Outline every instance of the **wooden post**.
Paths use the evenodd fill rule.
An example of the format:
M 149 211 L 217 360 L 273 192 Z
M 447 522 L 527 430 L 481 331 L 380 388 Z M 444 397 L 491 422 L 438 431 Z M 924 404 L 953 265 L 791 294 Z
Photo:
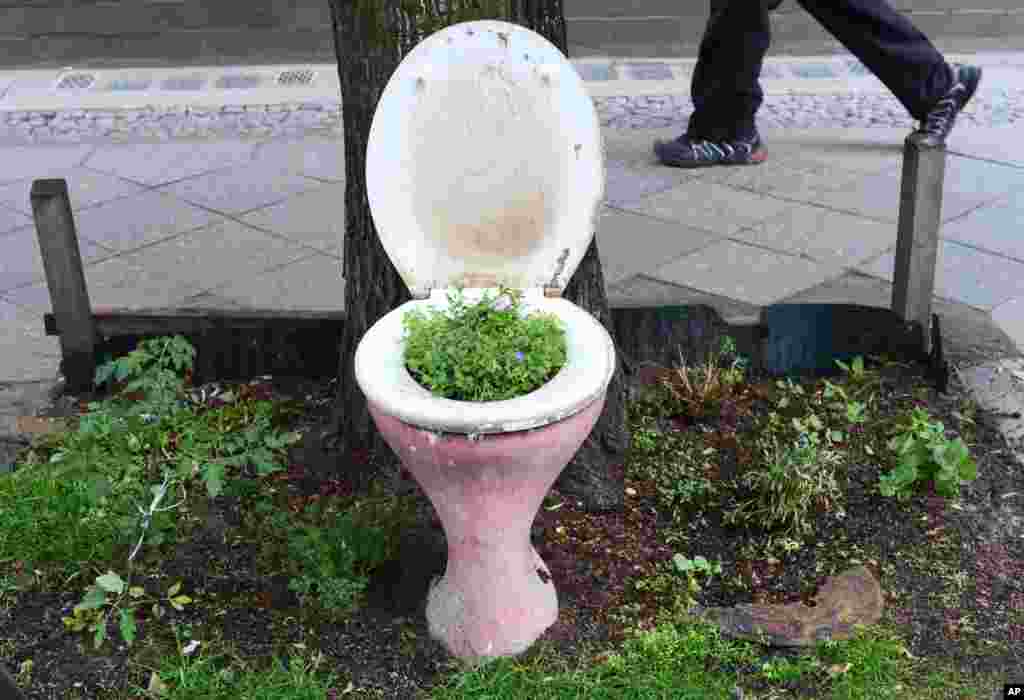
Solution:
M 95 354 L 96 334 L 66 182 L 64 179 L 40 179 L 33 182 L 30 196 L 40 249 L 54 313 L 60 332 L 59 336 L 62 354 L 62 370 L 69 390 L 73 392 L 87 392 L 92 390 L 95 370 Z
M 892 309 L 903 321 L 921 323 L 924 351 L 929 352 L 930 338 L 931 306 L 934 292 L 946 153 L 945 143 L 934 147 L 921 144 L 919 135 L 915 131 L 905 140 L 892 303 Z

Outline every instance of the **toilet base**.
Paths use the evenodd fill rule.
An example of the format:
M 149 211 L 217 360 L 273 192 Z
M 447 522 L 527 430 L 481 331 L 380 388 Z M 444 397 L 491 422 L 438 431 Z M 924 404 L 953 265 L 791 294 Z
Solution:
M 596 424 L 604 405 L 604 393 L 578 413 L 536 429 L 471 437 L 459 434 L 438 434 L 401 421 L 368 401 L 369 410 L 382 436 L 426 493 L 443 524 L 448 546 L 448 560 L 445 575 L 429 590 L 427 611 L 430 633 L 458 657 L 470 661 L 517 654 L 526 650 L 557 619 L 558 603 L 551 573 L 530 542 L 530 528 L 546 493 Z
M 450 553 L 448 570 L 428 592 L 426 615 L 431 636 L 442 643 L 455 656 L 466 660 L 515 655 L 526 651 L 536 639 L 556 621 L 558 613 L 557 595 L 548 568 L 532 546 L 527 541 L 524 546 L 498 548 L 468 545 L 456 546 L 457 551 Z M 501 586 L 481 587 L 475 583 L 485 574 L 502 582 Z

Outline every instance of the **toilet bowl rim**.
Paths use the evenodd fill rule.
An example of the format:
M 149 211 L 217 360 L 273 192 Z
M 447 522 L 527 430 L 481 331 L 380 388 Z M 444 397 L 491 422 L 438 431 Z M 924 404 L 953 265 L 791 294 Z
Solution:
M 417 306 L 435 306 L 441 302 L 435 299 L 414 299 L 393 310 L 377 321 L 360 340 L 354 358 L 356 380 L 367 399 L 382 411 L 406 423 L 434 432 L 473 435 L 498 434 L 539 428 L 569 418 L 604 396 L 615 370 L 617 359 L 614 343 L 604 326 L 585 310 L 562 298 L 541 298 L 533 306 L 538 311 L 555 314 L 566 324 L 567 362 L 554 377 L 533 392 L 509 400 L 482 402 L 456 401 L 435 396 L 415 381 L 406 369 L 402 357 L 404 347 L 402 316 Z

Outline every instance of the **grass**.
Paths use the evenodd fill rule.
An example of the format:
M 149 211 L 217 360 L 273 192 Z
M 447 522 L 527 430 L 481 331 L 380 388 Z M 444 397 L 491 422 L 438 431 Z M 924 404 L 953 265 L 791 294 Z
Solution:
M 275 403 L 241 388 L 192 405 L 181 399 L 195 392 L 178 377 L 191 356 L 180 340 L 151 343 L 129 361 L 103 368 L 103 378 L 120 383 L 121 391 L 96 404 L 74 432 L 37 441 L 10 476 L 0 477 L 0 608 L 15 609 L 22 593 L 77 589 L 79 602 L 101 587 L 101 573 L 114 570 L 126 585 L 107 588 L 105 601 L 83 611 L 88 623 L 104 627 L 103 645 L 120 644 L 131 655 L 133 688 L 109 697 L 124 700 L 145 694 L 170 700 L 240 698 L 287 700 L 375 696 L 374 691 L 354 687 L 316 645 L 318 625 L 343 623 L 362 603 L 371 571 L 394 558 L 403 528 L 413 525 L 409 504 L 388 494 L 353 496 L 326 490 L 297 499 L 281 486 L 286 475 L 285 449 L 293 442 Z M 725 639 L 712 627 L 682 614 L 690 606 L 664 603 L 654 626 L 636 630 L 620 643 L 585 646 L 572 657 L 543 642 L 521 657 L 441 673 L 432 688 L 418 694 L 425 700 L 513 700 L 733 698 L 738 687 L 755 697 L 886 698 L 987 698 L 1002 678 L 965 673 L 956 663 L 914 658 L 897 628 L 884 624 L 864 629 L 852 640 L 823 643 L 797 654 L 767 656 L 757 643 Z M 884 454 L 892 433 L 911 427 L 910 413 L 871 423 L 873 375 L 858 363 L 825 392 L 795 382 L 778 382 L 764 400 L 774 407 L 762 434 L 772 438 L 736 451 L 759 464 L 758 478 L 727 484 L 713 474 L 722 454 L 695 439 L 693 431 L 660 432 L 658 422 L 681 413 L 734 417 L 753 401 L 739 361 L 722 355 L 701 368 L 683 368 L 629 409 L 634 442 L 628 469 L 632 478 L 645 480 L 673 526 L 665 539 L 685 547 L 687 525 L 703 509 L 731 503 L 739 517 L 777 521 L 779 532 L 765 551 L 799 541 L 818 508 L 836 509 L 853 454 L 863 458 Z M 176 544 L 205 537 L 212 496 L 235 499 L 240 522 L 232 537 L 256 543 L 259 570 L 284 577 L 300 604 L 283 612 L 282 626 L 305 635 L 305 642 L 277 641 L 271 653 L 253 657 L 214 640 L 211 625 L 256 604 L 193 587 L 173 588 L 176 577 L 164 568 Z M 667 602 L 684 595 L 686 579 L 663 573 L 638 585 Z M 141 621 L 138 637 L 130 640 L 105 630 L 127 610 Z M 184 605 L 202 620 L 206 633 L 182 631 Z M 17 669 L 19 682 L 30 688 L 37 672 L 30 660 Z M 162 501 L 152 489 L 163 480 L 171 485 Z M 5 656 L 14 652 L 13 643 L 0 639 Z M 971 412 L 964 406 L 967 444 Z M 142 398 L 125 399 L 129 388 Z

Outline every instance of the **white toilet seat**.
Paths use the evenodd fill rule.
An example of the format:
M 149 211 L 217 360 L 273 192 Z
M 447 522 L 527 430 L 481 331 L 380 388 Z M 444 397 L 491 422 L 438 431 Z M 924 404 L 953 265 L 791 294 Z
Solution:
M 366 179 L 368 200 L 381 244 L 415 299 L 428 297 L 431 290 L 460 287 L 564 290 L 591 242 L 605 183 L 603 142 L 595 106 L 576 70 L 551 42 L 523 27 L 497 20 L 459 23 L 428 36 L 405 57 L 391 77 L 378 102 L 367 142 Z
M 436 298 L 410 301 L 386 314 L 361 339 L 355 355 L 355 373 L 357 381 L 369 402 L 404 422 L 433 431 L 466 434 L 485 434 L 511 432 L 536 428 L 567 418 L 584 409 L 605 392 L 615 370 L 616 360 L 614 345 L 605 328 L 589 313 L 568 301 L 560 298 L 541 298 L 524 306 L 538 311 L 557 314 L 565 326 L 567 349 L 566 362 L 555 377 L 535 391 L 513 399 L 489 402 L 465 402 L 436 397 L 416 381 L 405 368 L 402 317 L 411 309 L 426 306 L 443 307 L 447 300 Z
M 615 346 L 605 328 L 586 311 L 557 296 L 564 290 L 591 243 L 605 182 L 603 142 L 595 106 L 573 66 L 551 42 L 524 27 L 496 20 L 455 24 L 427 37 L 402 60 L 380 97 L 368 138 L 366 177 L 369 205 L 382 245 L 415 299 L 381 317 L 360 340 L 355 357 L 355 378 L 370 403 L 402 421 L 428 430 L 466 434 L 503 433 L 540 427 L 574 415 L 604 395 L 616 367 Z M 557 376 L 532 393 L 502 402 L 461 402 L 436 397 L 414 380 L 405 367 L 403 317 L 412 307 L 447 305 L 445 290 L 460 287 L 477 292 L 502 286 L 525 291 L 525 307 L 554 314 L 565 324 L 567 361 Z

